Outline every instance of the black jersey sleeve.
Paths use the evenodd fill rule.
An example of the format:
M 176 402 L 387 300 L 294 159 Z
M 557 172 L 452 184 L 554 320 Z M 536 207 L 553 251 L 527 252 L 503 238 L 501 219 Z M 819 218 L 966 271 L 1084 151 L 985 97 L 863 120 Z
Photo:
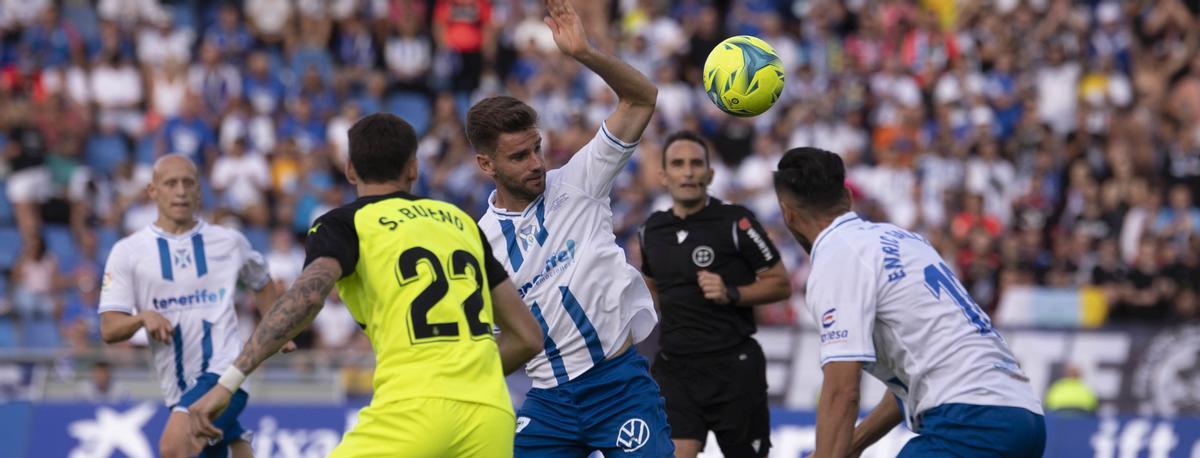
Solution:
M 741 256 L 754 271 L 760 272 L 774 266 L 780 260 L 779 252 L 753 213 L 747 209 L 739 208 L 740 211 L 736 214 L 732 229 L 735 239 L 735 243 Z
M 486 236 L 481 229 L 476 228 L 479 230 L 480 239 L 483 247 L 484 255 L 483 261 L 488 281 L 489 289 L 493 289 L 509 277 L 508 273 L 499 262 L 495 259 L 492 248 Z
M 359 258 L 359 241 L 354 225 L 354 209 L 349 207 L 339 207 L 319 217 L 308 231 L 306 241 L 306 258 L 304 263 L 306 267 L 320 257 L 329 257 L 337 260 L 342 270 L 342 278 L 353 274 Z
M 648 278 L 654 278 L 649 258 L 650 257 L 646 247 L 645 241 L 647 226 L 649 226 L 650 221 L 649 220 L 638 230 L 638 237 L 640 257 L 641 273 Z

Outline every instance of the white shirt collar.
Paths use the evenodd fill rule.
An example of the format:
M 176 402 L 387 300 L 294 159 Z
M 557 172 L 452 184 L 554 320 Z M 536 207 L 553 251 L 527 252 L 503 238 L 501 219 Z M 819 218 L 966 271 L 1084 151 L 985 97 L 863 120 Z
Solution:
M 819 244 L 827 236 L 845 224 L 856 220 L 860 220 L 859 216 L 855 213 L 851 211 L 843 214 L 834 219 L 830 224 L 830 225 L 821 231 L 816 238 L 813 243 L 810 254 L 810 258 L 814 258 Z

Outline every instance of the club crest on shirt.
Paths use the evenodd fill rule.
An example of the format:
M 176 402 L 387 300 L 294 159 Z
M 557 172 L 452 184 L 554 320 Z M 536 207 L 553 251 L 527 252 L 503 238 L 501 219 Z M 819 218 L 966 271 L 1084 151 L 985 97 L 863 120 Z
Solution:
M 192 263 L 192 258 L 190 252 L 186 248 L 183 248 L 175 250 L 173 258 L 174 264 L 177 268 L 181 269 L 185 269 L 189 267 Z
M 522 250 L 528 251 L 530 247 L 537 243 L 536 239 L 537 227 L 534 223 L 523 227 L 519 230 L 518 237 L 522 245 Z
M 715 258 L 715 253 L 711 247 L 704 245 L 702 245 L 695 248 L 691 255 L 693 263 L 698 267 L 703 268 L 710 266 L 713 262 Z

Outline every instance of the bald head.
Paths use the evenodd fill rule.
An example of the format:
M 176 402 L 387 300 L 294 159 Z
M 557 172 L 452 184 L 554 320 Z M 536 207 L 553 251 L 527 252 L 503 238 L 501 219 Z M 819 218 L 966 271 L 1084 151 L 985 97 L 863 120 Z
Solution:
M 189 158 L 176 154 L 162 156 L 154 163 L 152 180 L 147 189 L 149 196 L 155 201 L 159 215 L 158 225 L 165 228 L 169 223 L 178 226 L 189 226 L 196 218 L 195 213 L 200 209 L 200 189 L 198 168 Z
M 163 176 L 181 173 L 190 173 L 193 178 L 198 178 L 198 169 L 194 162 L 186 156 L 179 154 L 169 154 L 161 157 L 153 163 L 153 175 L 152 180 L 156 182 Z

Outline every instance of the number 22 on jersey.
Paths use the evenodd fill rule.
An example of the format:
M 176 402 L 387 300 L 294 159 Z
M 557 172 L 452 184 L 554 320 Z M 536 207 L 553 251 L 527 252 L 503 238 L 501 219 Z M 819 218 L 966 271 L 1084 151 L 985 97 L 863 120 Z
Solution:
M 469 334 L 473 340 L 492 338 L 492 325 L 480 319 L 484 307 L 483 290 L 484 280 L 479 260 L 472 254 L 463 250 L 455 250 L 445 263 L 429 250 L 421 247 L 414 247 L 406 250 L 400 255 L 395 269 L 397 280 L 401 286 L 407 286 L 419 280 L 422 276 L 418 268 L 423 262 L 432 278 L 429 285 L 412 301 L 409 311 L 410 340 L 413 345 L 441 341 L 458 341 L 461 331 L 458 321 L 444 322 L 430 322 L 429 313 L 437 306 L 447 307 L 453 305 L 443 303 L 452 286 L 456 288 L 471 288 L 474 280 L 473 290 L 459 306 L 465 316 Z M 445 275 L 448 268 L 450 275 Z

